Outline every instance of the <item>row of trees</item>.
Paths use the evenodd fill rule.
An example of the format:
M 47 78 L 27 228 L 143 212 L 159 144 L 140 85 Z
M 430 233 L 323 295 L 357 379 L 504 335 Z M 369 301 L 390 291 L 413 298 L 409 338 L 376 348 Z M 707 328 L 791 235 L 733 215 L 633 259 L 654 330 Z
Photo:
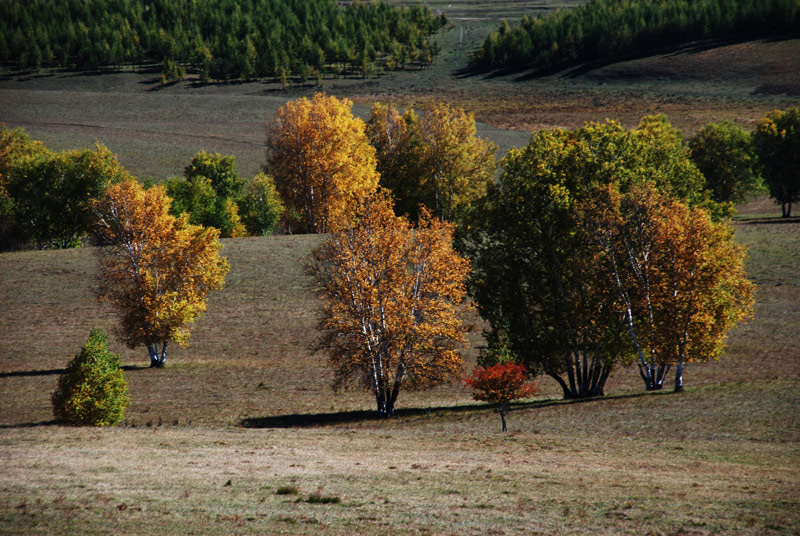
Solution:
M 409 234 L 407 219 L 394 216 L 383 193 L 362 203 L 348 224 L 316 253 L 315 272 L 324 306 L 319 347 L 327 351 L 339 385 L 347 380 L 375 393 L 380 415 L 391 416 L 400 386 L 411 389 L 427 387 L 460 375 L 461 361 L 458 351 L 466 329 L 462 317 L 466 287 L 488 325 L 488 351 L 468 383 L 482 391 L 477 396 L 503 405 L 528 390 L 510 364 L 521 365 L 534 376 L 548 375 L 561 385 L 565 398 L 602 397 L 606 380 L 616 365 L 637 363 L 647 390 L 662 389 L 670 367 L 676 367 L 675 390 L 682 390 L 685 363 L 719 359 L 728 330 L 753 312 L 753 287 L 744 273 L 744 250 L 733 241 L 733 232 L 720 206 L 709 197 L 700 174 L 664 116 L 644 117 L 639 127 L 629 132 L 617 123 L 591 124 L 573 131 L 547 130 L 535 134 L 526 148 L 511 151 L 502 162 L 503 174 L 471 208 L 458 232 L 458 254 L 450 248 L 453 226 L 438 222 L 443 234 L 432 253 L 420 245 L 432 228 L 427 210 L 422 209 L 418 231 Z
M 0 132 L 0 251 L 33 246 L 39 249 L 78 247 L 90 235 L 93 218 L 91 203 L 100 198 L 111 185 L 132 179 L 109 149 L 99 144 L 94 150 L 50 151 L 39 142 L 32 140 L 24 130 L 3 128 Z M 191 224 L 217 228 L 223 237 L 271 235 L 283 213 L 283 207 L 271 177 L 262 172 L 248 180 L 237 175 L 234 157 L 200 151 L 184 171 L 184 178 L 172 177 L 164 181 L 166 192 L 171 198 L 169 209 L 173 216 L 188 215 Z
M 646 389 L 661 389 L 671 368 L 676 367 L 675 388 L 681 390 L 684 363 L 719 358 L 727 331 L 751 313 L 753 287 L 743 272 L 744 251 L 732 241 L 728 201 L 715 200 L 682 137 L 664 116 L 647 116 L 631 131 L 614 122 L 592 123 L 573 131 L 555 129 L 536 132 L 527 147 L 511 151 L 501 163 L 503 172 L 497 181 L 488 180 L 490 164 L 454 168 L 455 183 L 438 171 L 467 154 L 477 163 L 489 161 L 481 150 L 462 151 L 463 146 L 494 150 L 474 137 L 474 120 L 450 107 L 431 106 L 421 119 L 376 105 L 369 123 L 386 139 L 403 140 L 401 127 L 417 128 L 413 143 L 397 143 L 407 153 L 394 154 L 391 143 L 378 155 L 368 140 L 368 124 L 351 116 L 350 103 L 320 94 L 285 105 L 269 132 L 270 167 L 287 206 L 287 222 L 306 232 L 333 232 L 315 256 L 314 271 L 323 302 L 319 347 L 328 353 L 340 387 L 352 382 L 373 391 L 380 414 L 390 417 L 401 389 L 427 388 L 460 374 L 465 331 L 463 303 L 468 291 L 489 326 L 487 351 L 472 383 L 500 405 L 527 389 L 511 365 L 522 364 L 532 376 L 548 375 L 560 384 L 566 398 L 601 396 L 608 376 L 617 365 L 637 362 Z M 219 255 L 218 228 L 192 224 L 192 219 L 222 215 L 232 221 L 231 202 L 242 189 L 230 158 L 199 153 L 185 171 L 185 179 L 147 187 L 126 176 L 111 182 L 97 199 L 85 195 L 101 262 L 100 295 L 116 306 L 122 338 L 130 347 L 147 346 L 152 366 L 164 366 L 168 341 L 186 342 L 190 322 L 205 309 L 207 295 L 222 286 L 228 265 Z M 379 188 L 378 163 L 381 157 L 402 165 L 398 154 L 418 155 L 409 172 L 396 172 L 414 195 L 457 202 L 435 204 L 437 213 L 418 206 L 415 219 L 396 214 L 389 190 Z M 791 110 L 765 116 L 758 129 L 781 158 L 796 158 L 796 153 L 781 148 L 797 137 L 791 126 L 799 114 Z M 436 129 L 452 135 L 425 137 L 426 117 L 439 118 Z M 200 185 L 210 191 L 212 203 L 193 203 Z M 475 183 L 457 175 L 477 170 Z M 169 188 L 176 192 L 176 202 L 166 194 Z M 457 252 L 451 245 L 458 229 Z M 470 121 L 473 128 L 453 128 Z
M 698 40 L 734 36 L 772 36 L 779 32 L 800 33 L 800 7 L 792 0 L 594 0 L 573 9 L 563 9 L 547 15 L 534 17 L 524 16 L 519 25 L 512 28 L 504 20 L 497 30 L 489 34 L 472 60 L 473 67 L 483 70 L 506 68 L 543 70 L 554 70 L 593 61 L 628 55 L 639 55 Z
M 267 139 L 268 159 L 265 171 L 248 180 L 237 175 L 234 157 L 200 151 L 185 169 L 183 178 L 173 177 L 164 181 L 173 216 L 189 213 L 190 223 L 218 228 L 222 237 L 263 236 L 281 228 L 284 232 L 325 232 L 339 230 L 350 220 L 355 207 L 379 186 L 392 192 L 396 213 L 417 221 L 420 206 L 427 206 L 437 218 L 460 223 L 492 184 L 496 166 L 496 145 L 476 136 L 474 116 L 442 103 L 427 105 L 419 116 L 412 108 L 402 113 L 390 106 L 375 104 L 366 123 L 352 115 L 351 102 L 320 94 L 285 104 L 271 125 Z M 129 177 L 114 155 L 100 144 L 94 150 L 51 152 L 20 129 L 0 130 L 0 251 L 22 247 L 72 247 L 80 244 L 90 230 L 89 200 L 99 198 L 107 186 Z M 751 134 L 730 121 L 708 125 L 683 144 L 681 133 L 668 125 L 664 118 L 649 118 L 641 130 L 662 131 L 662 159 L 688 151 L 691 163 L 684 159 L 675 172 L 686 183 L 682 185 L 718 216 L 731 213 L 732 206 L 767 190 L 782 207 L 782 216 L 791 217 L 792 204 L 800 201 L 800 109 L 768 112 Z
M 335 0 L 138 0 L 127 2 L 100 0 L 89 2 L 70 0 L 8 0 L 0 3 L 0 60 L 26 70 L 53 66 L 83 69 L 118 68 L 124 64 L 163 63 L 164 76 L 180 78 L 183 68 L 197 70 L 203 80 L 219 80 L 298 76 L 304 80 L 330 72 L 355 71 L 366 75 L 378 64 L 390 69 L 429 64 L 439 51 L 431 36 L 447 22 L 444 16 L 436 17 L 422 4 L 399 8 L 390 7 L 384 2 L 349 2 L 342 6 Z

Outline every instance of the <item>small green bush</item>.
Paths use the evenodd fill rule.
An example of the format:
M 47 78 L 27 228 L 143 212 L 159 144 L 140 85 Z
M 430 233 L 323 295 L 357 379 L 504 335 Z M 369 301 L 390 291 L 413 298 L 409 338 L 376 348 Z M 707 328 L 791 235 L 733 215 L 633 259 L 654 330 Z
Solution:
M 91 331 L 88 341 L 80 351 L 69 363 L 65 374 L 59 377 L 58 386 L 52 397 L 53 408 L 56 419 L 75 425 L 112 426 L 121 421 L 129 404 L 127 391 L 128 387 L 119 364 L 119 356 L 109 351 L 108 344 L 108 336 L 102 331 L 96 328 Z

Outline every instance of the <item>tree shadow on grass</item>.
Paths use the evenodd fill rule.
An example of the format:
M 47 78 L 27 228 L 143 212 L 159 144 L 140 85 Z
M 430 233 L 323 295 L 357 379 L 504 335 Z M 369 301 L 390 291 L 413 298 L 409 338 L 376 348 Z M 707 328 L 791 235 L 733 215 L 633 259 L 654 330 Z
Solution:
M 47 370 L 32 370 L 22 371 L 4 372 L 0 372 L 0 378 L 15 377 L 32 377 L 41 376 L 60 375 L 66 373 L 66 369 L 51 369 Z
M 274 416 L 245 418 L 240 421 L 240 426 L 247 428 L 309 428 L 361 423 L 359 424 L 387 422 L 386 418 L 380 417 L 375 409 L 338 412 L 278 415 Z M 643 397 L 648 396 L 673 394 L 672 390 L 663 390 L 583 399 L 546 399 L 512 404 L 508 411 L 513 411 L 527 409 L 536 409 L 559 405 L 583 404 Z M 429 407 L 405 408 L 396 410 L 393 419 L 436 416 L 441 417 L 460 415 L 485 411 L 494 407 L 490 404 L 466 404 L 461 405 Z
M 759 224 L 767 224 L 771 225 L 778 224 L 795 224 L 800 223 L 800 216 L 783 217 L 779 216 L 772 217 L 761 217 L 751 218 L 743 217 L 740 219 L 735 219 L 734 222 L 740 224 L 750 225 Z
M 47 421 L 43 421 L 22 423 L 12 424 L 0 425 L 0 429 L 12 429 L 31 428 L 49 426 L 55 426 L 60 424 L 60 422 L 56 420 L 49 420 Z
M 5 372 L 0 372 L 0 378 L 17 377 L 33 377 L 42 376 L 61 375 L 67 372 L 66 367 L 61 369 L 33 370 Z M 151 368 L 147 366 L 128 365 L 120 367 L 125 371 L 133 371 Z

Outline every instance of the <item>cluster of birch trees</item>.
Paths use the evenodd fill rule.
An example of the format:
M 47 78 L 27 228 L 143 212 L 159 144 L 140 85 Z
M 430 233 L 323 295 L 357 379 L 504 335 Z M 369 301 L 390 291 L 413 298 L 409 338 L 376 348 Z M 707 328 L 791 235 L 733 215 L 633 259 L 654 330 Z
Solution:
M 468 295 L 487 324 L 487 349 L 468 383 L 502 410 L 511 399 L 534 392 L 523 376 L 547 376 L 558 382 L 566 399 L 601 396 L 614 367 L 636 363 L 647 390 L 662 389 L 672 368 L 676 392 L 682 390 L 684 364 L 719 359 L 729 330 L 752 314 L 754 285 L 745 277 L 743 248 L 734 243 L 730 217 L 733 199 L 713 189 L 691 157 L 708 164 L 706 174 L 736 180 L 742 174 L 696 153 L 720 151 L 715 133 L 704 131 L 689 145 L 664 115 L 647 116 L 631 131 L 612 121 L 589 123 L 575 130 L 549 129 L 535 132 L 526 147 L 511 150 L 500 162 L 501 174 L 494 178 L 496 146 L 476 136 L 473 115 L 444 104 L 429 104 L 420 115 L 376 103 L 366 123 L 352 114 L 352 102 L 321 93 L 284 104 L 268 128 L 265 171 L 247 184 L 235 173 L 232 158 L 199 152 L 181 178 L 144 186 L 124 172 L 108 150 L 52 154 L 19 130 L 4 130 L 0 139 L 1 216 L 44 217 L 55 197 L 77 223 L 64 227 L 62 248 L 90 233 L 100 248 L 100 295 L 117 309 L 124 341 L 131 347 L 146 346 L 153 367 L 164 366 L 169 341 L 188 341 L 190 322 L 205 310 L 208 294 L 221 288 L 229 265 L 219 254 L 219 233 L 236 236 L 240 227 L 278 225 L 285 232 L 326 233 L 328 238 L 314 254 L 311 270 L 322 302 L 317 348 L 327 353 L 339 387 L 352 384 L 373 392 L 380 415 L 392 416 L 400 390 L 428 388 L 462 375 Z M 800 112 L 791 110 L 765 115 L 755 135 L 765 156 L 756 169 L 796 189 Z M 752 164 L 749 153 L 732 150 L 729 159 Z M 268 223 L 248 211 L 248 198 L 265 213 Z M 73 189 L 58 190 L 36 174 Z M 740 147 L 722 135 L 721 146 Z M 729 189 L 743 196 L 750 186 Z

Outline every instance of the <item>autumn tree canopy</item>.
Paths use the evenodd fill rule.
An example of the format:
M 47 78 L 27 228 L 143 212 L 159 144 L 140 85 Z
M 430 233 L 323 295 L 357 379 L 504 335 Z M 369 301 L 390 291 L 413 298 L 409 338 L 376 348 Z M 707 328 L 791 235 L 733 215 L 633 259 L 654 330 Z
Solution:
M 352 101 L 318 93 L 311 100 L 304 98 L 289 102 L 280 108 L 275 119 L 268 129 L 267 146 L 267 170 L 274 178 L 276 187 L 287 209 L 285 216 L 292 232 L 326 233 L 347 228 L 351 224 L 357 206 L 376 190 L 379 177 L 376 170 L 375 150 L 368 142 L 363 121 L 352 115 Z
M 414 230 L 405 218 L 395 216 L 390 202 L 385 195 L 378 195 L 364 204 L 349 227 L 329 237 L 314 256 L 313 273 L 319 286 L 323 307 L 319 347 L 327 352 L 334 371 L 336 388 L 354 384 L 374 393 L 379 414 L 386 417 L 392 416 L 400 389 L 424 389 L 438 385 L 450 377 L 458 378 L 462 368 L 461 348 L 467 329 L 460 319 L 460 307 L 465 297 L 469 262 L 451 250 L 453 227 L 422 211 L 419 226 Z
M 509 403 L 515 400 L 529 397 L 536 392 L 535 384 L 529 381 L 525 367 L 515 363 L 504 363 L 500 362 L 491 366 L 474 368 L 471 376 L 465 378 L 465 383 L 475 391 L 474 396 L 475 400 L 491 402 L 496 405 L 501 418 L 503 432 L 507 432 L 506 412 Z
M 142 345 L 147 347 L 152 367 L 164 367 L 168 344 L 171 340 L 185 346 L 189 337 L 189 324 L 206 309 L 208 293 L 221 288 L 229 267 L 225 259 L 219 256 L 218 230 L 189 224 L 187 214 L 177 218 L 169 213 L 170 201 L 161 185 L 146 190 L 133 179 L 109 187 L 103 198 L 93 204 L 96 220 L 95 235 L 99 244 L 100 272 L 99 297 L 110 302 L 115 308 L 120 319 L 120 335 L 130 349 Z
M 440 103 L 427 107 L 420 122 L 421 140 L 424 149 L 425 175 L 423 185 L 425 192 L 425 204 L 431 208 L 437 217 L 450 221 L 459 219 L 463 214 L 476 200 L 484 195 L 488 184 L 492 181 L 496 164 L 495 155 L 497 146 L 485 139 L 478 138 L 473 114 L 443 103 Z
M 636 184 L 623 194 L 614 183 L 598 188 L 582 207 L 580 229 L 593 238 L 600 249 L 597 259 L 600 267 L 617 291 L 629 334 L 637 355 L 639 370 L 647 390 L 661 389 L 671 367 L 676 366 L 675 391 L 683 390 L 683 365 L 688 362 L 717 360 L 720 356 L 728 330 L 752 313 L 753 285 L 744 274 L 744 250 L 733 242 L 731 226 L 726 222 L 714 222 L 707 210 L 698 207 L 691 209 L 681 202 L 659 193 L 651 183 Z
M 458 222 L 469 207 L 486 192 L 487 186 L 493 178 L 496 167 L 495 153 L 498 147 L 487 140 L 477 137 L 474 116 L 461 109 L 440 103 L 427 106 L 420 117 L 411 108 L 401 115 L 395 108 L 378 103 L 373 106 L 366 128 L 370 141 L 377 150 L 378 170 L 381 175 L 381 185 L 391 190 L 396 200 L 396 212 L 416 218 L 420 205 L 426 205 L 438 218 Z

